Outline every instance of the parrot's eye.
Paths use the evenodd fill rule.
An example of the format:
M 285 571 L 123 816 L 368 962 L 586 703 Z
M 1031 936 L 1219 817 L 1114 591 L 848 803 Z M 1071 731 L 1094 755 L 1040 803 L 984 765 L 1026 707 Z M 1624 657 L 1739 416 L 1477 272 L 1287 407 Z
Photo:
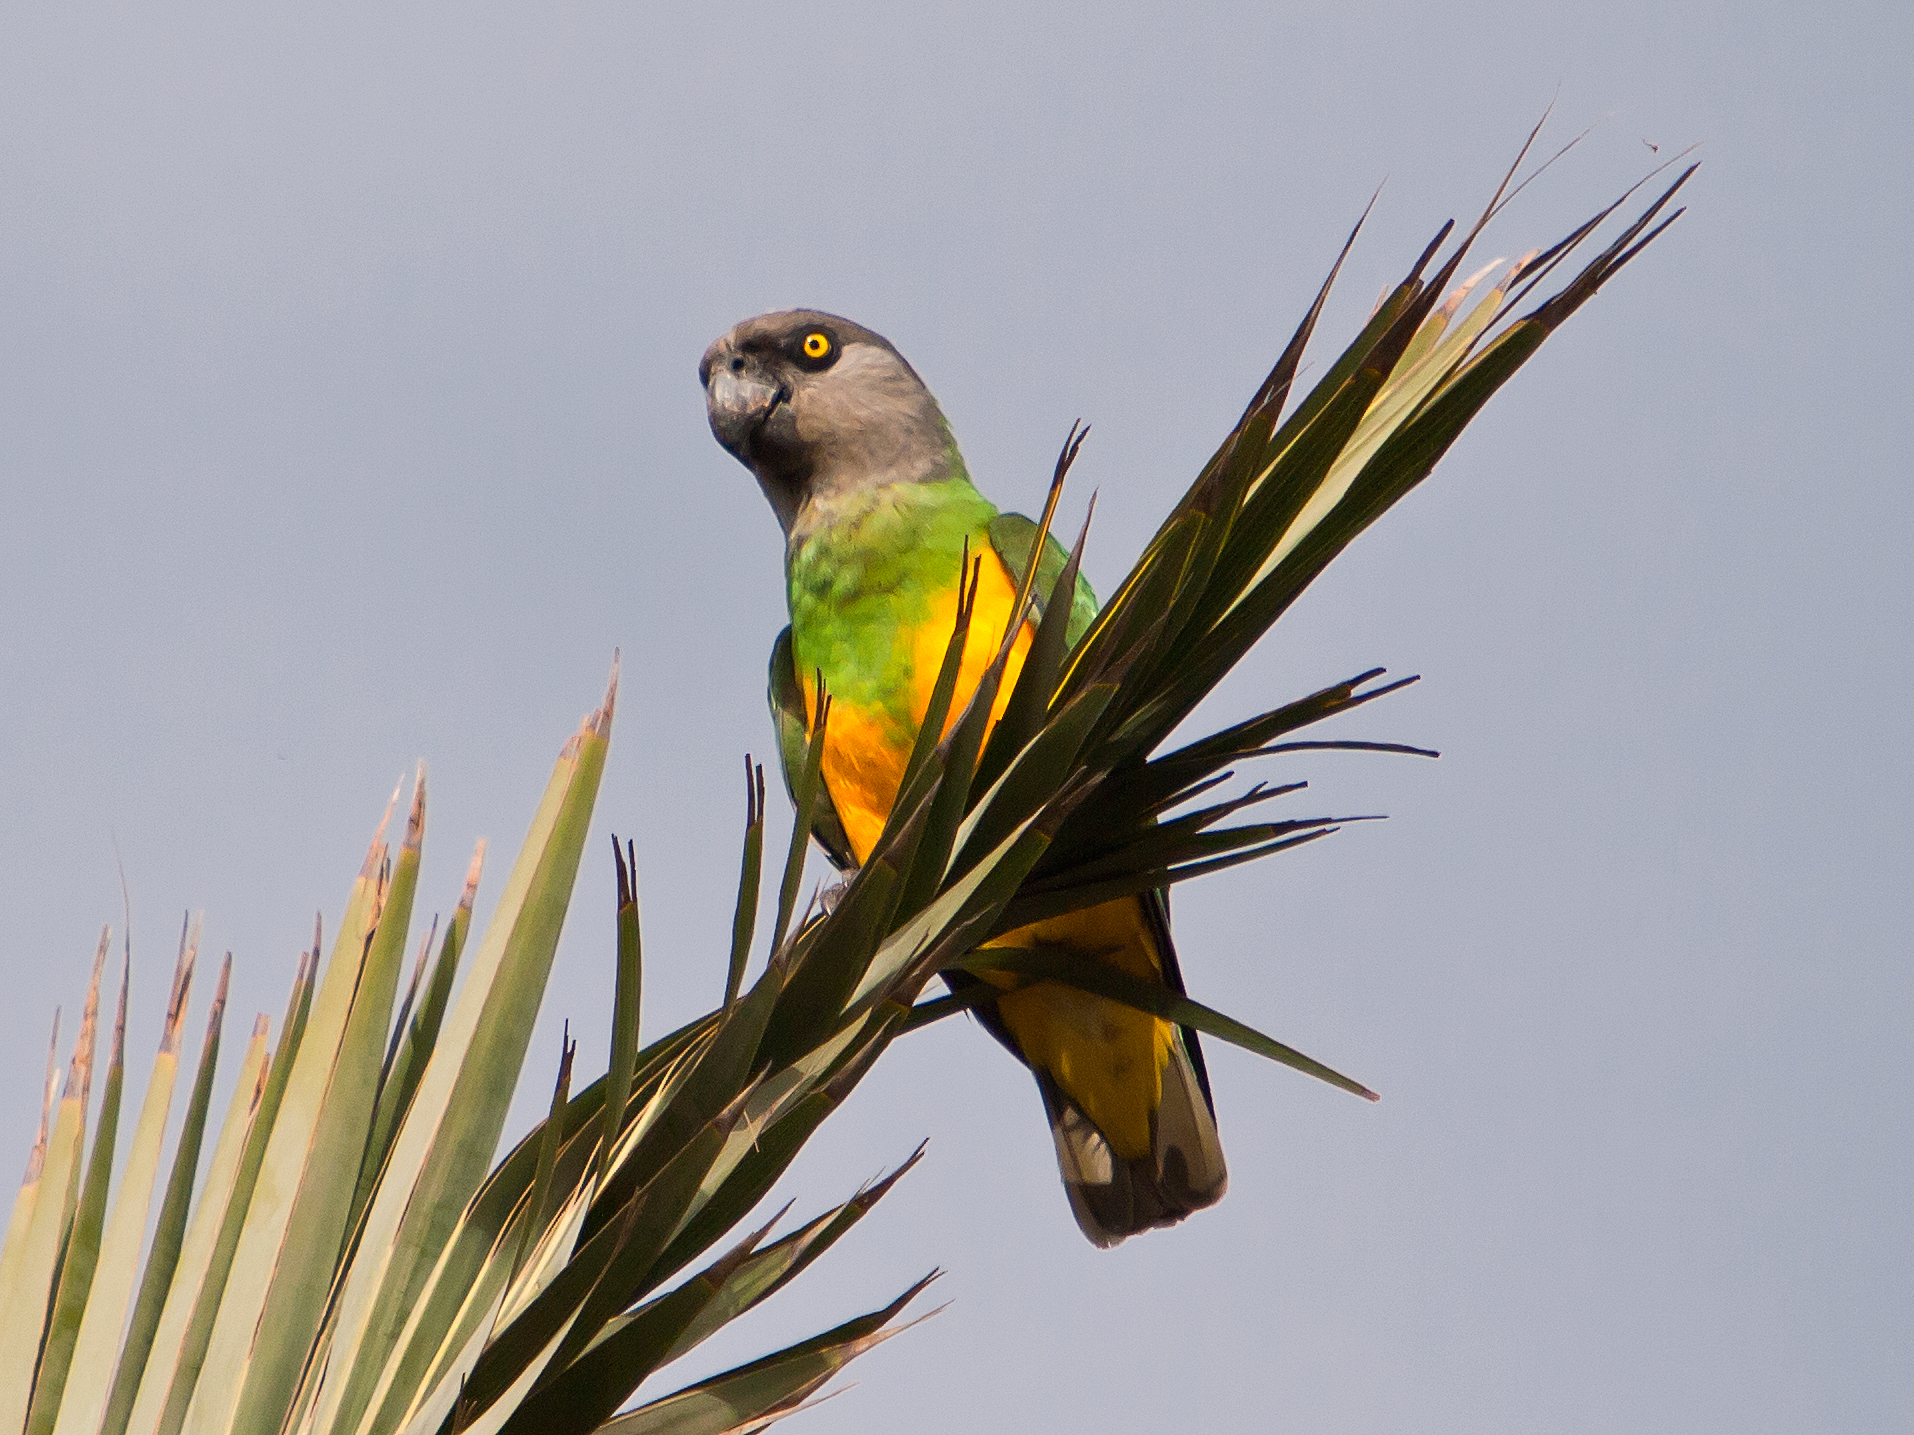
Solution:
M 823 330 L 812 330 L 805 333 L 797 344 L 798 354 L 807 367 L 820 369 L 826 367 L 836 359 L 837 347 L 831 335 Z

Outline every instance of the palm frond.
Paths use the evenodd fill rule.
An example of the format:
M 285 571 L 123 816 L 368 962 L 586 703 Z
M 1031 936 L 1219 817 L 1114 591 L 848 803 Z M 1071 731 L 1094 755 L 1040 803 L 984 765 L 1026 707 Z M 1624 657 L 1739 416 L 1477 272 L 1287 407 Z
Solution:
M 494 1161 L 585 846 L 610 737 L 617 681 L 563 749 L 487 929 L 467 953 L 483 844 L 441 940 L 434 925 L 402 982 L 426 821 L 422 770 L 395 855 L 379 826 L 326 955 L 318 931 L 299 961 L 276 1044 L 258 1017 L 196 1197 L 230 967 L 222 971 L 145 1265 L 138 1262 L 179 1065 L 195 941 L 184 938 L 165 1028 L 115 1201 L 107 1202 L 124 1074 L 124 990 L 86 1160 L 105 936 L 59 1100 L 49 1067 L 45 1113 L 0 1249 L 0 1435 L 443 1435 L 596 1430 L 621 1435 L 758 1430 L 805 1404 L 849 1361 L 887 1337 L 934 1272 L 879 1309 L 690 1387 L 652 1393 L 670 1364 L 789 1284 L 865 1216 L 920 1157 L 780 1235 L 783 1212 L 723 1246 L 898 1035 L 996 996 L 996 980 L 1060 982 L 1222 1039 L 1366 1097 L 1363 1085 L 1194 999 L 1124 976 L 1087 955 L 989 940 L 1044 919 L 1316 841 L 1358 817 L 1257 817 L 1303 783 L 1224 790 L 1241 765 L 1274 754 L 1334 748 L 1420 753 L 1405 744 L 1291 736 L 1401 688 L 1374 669 L 1171 748 L 1172 734 L 1336 554 L 1424 477 L 1480 408 L 1562 323 L 1681 212 L 1668 209 L 1690 166 L 1551 295 L 1531 300 L 1629 197 L 1530 258 L 1453 283 L 1476 236 L 1510 193 L 1515 173 L 1459 243 L 1445 227 L 1309 392 L 1291 405 L 1295 376 L 1343 257 L 1254 398 L 1104 609 L 1073 645 L 1066 627 L 1088 523 L 1046 594 L 1036 573 L 1082 429 L 1065 442 L 999 653 L 953 723 L 959 664 L 977 604 L 974 566 L 895 809 L 868 859 L 824 908 L 795 916 L 831 703 L 819 677 L 773 928 L 750 981 L 766 818 L 762 773 L 747 759 L 747 824 L 721 1004 L 700 1019 L 641 1046 L 641 934 L 632 848 L 617 852 L 612 1043 L 605 1076 L 574 1091 L 576 1047 L 566 1039 L 545 1119 Z M 1013 682 L 1010 638 L 1038 605 L 1044 610 Z M 919 1000 L 940 972 L 952 995 Z

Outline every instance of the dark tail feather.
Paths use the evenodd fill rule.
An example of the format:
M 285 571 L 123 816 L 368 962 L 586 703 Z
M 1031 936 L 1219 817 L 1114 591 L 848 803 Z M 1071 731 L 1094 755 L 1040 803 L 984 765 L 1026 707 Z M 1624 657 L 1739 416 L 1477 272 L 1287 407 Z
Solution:
M 1102 1132 L 1044 1070 L 1036 1073 L 1055 1143 L 1060 1173 L 1074 1215 L 1085 1236 L 1099 1248 L 1111 1248 L 1138 1231 L 1175 1224 L 1194 1211 L 1218 1202 L 1227 1188 L 1227 1174 L 1210 1104 L 1200 1085 L 1179 1030 L 1164 1070 L 1161 1101 L 1151 1123 L 1153 1151 L 1148 1156 L 1126 1159 L 1116 1156 Z

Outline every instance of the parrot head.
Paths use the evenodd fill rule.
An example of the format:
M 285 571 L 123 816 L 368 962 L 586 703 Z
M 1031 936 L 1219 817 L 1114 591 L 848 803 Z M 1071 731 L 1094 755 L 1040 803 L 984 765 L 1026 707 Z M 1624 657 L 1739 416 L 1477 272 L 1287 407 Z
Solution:
M 893 483 L 935 482 L 962 470 L 948 426 L 936 402 L 910 365 L 884 337 L 851 321 L 818 311 L 792 310 L 765 314 L 739 323 L 709 347 L 698 366 L 711 428 L 719 443 L 754 473 L 788 537 L 829 516 L 830 509 Z

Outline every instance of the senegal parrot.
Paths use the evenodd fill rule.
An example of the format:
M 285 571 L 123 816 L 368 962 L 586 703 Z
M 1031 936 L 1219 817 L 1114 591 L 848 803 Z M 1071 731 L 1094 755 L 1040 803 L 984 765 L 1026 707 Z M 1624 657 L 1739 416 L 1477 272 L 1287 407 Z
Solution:
M 953 629 L 963 553 L 982 558 L 979 596 L 950 712 L 952 724 L 998 650 L 1037 532 L 1030 519 L 1000 512 L 974 487 L 942 410 L 910 365 L 885 338 L 859 325 L 822 312 L 795 310 L 746 319 L 711 345 L 699 365 L 710 425 L 719 443 L 753 473 L 784 531 L 789 626 L 775 640 L 768 689 L 788 786 L 802 770 L 817 671 L 832 697 L 814 836 L 839 870 L 852 870 L 867 857 L 885 826 Z M 975 1010 L 986 1027 L 1031 1069 L 1041 1090 L 1071 1211 L 1089 1240 L 1106 1248 L 1139 1231 L 1174 1223 L 1223 1196 L 1227 1177 L 1196 1032 L 1055 982 L 998 978 L 1003 993 Z M 1183 990 L 1162 897 L 1152 892 L 1047 920 L 996 939 L 1009 946 L 1061 945 L 1092 954 L 1136 977 Z M 1073 595 L 1067 640 L 1074 643 L 1096 614 L 1096 599 L 1081 578 Z M 1034 632 L 1028 623 L 1014 642 L 995 716 L 1001 715 Z M 1039 558 L 1037 595 L 1047 597 L 1066 560 L 1053 539 Z

